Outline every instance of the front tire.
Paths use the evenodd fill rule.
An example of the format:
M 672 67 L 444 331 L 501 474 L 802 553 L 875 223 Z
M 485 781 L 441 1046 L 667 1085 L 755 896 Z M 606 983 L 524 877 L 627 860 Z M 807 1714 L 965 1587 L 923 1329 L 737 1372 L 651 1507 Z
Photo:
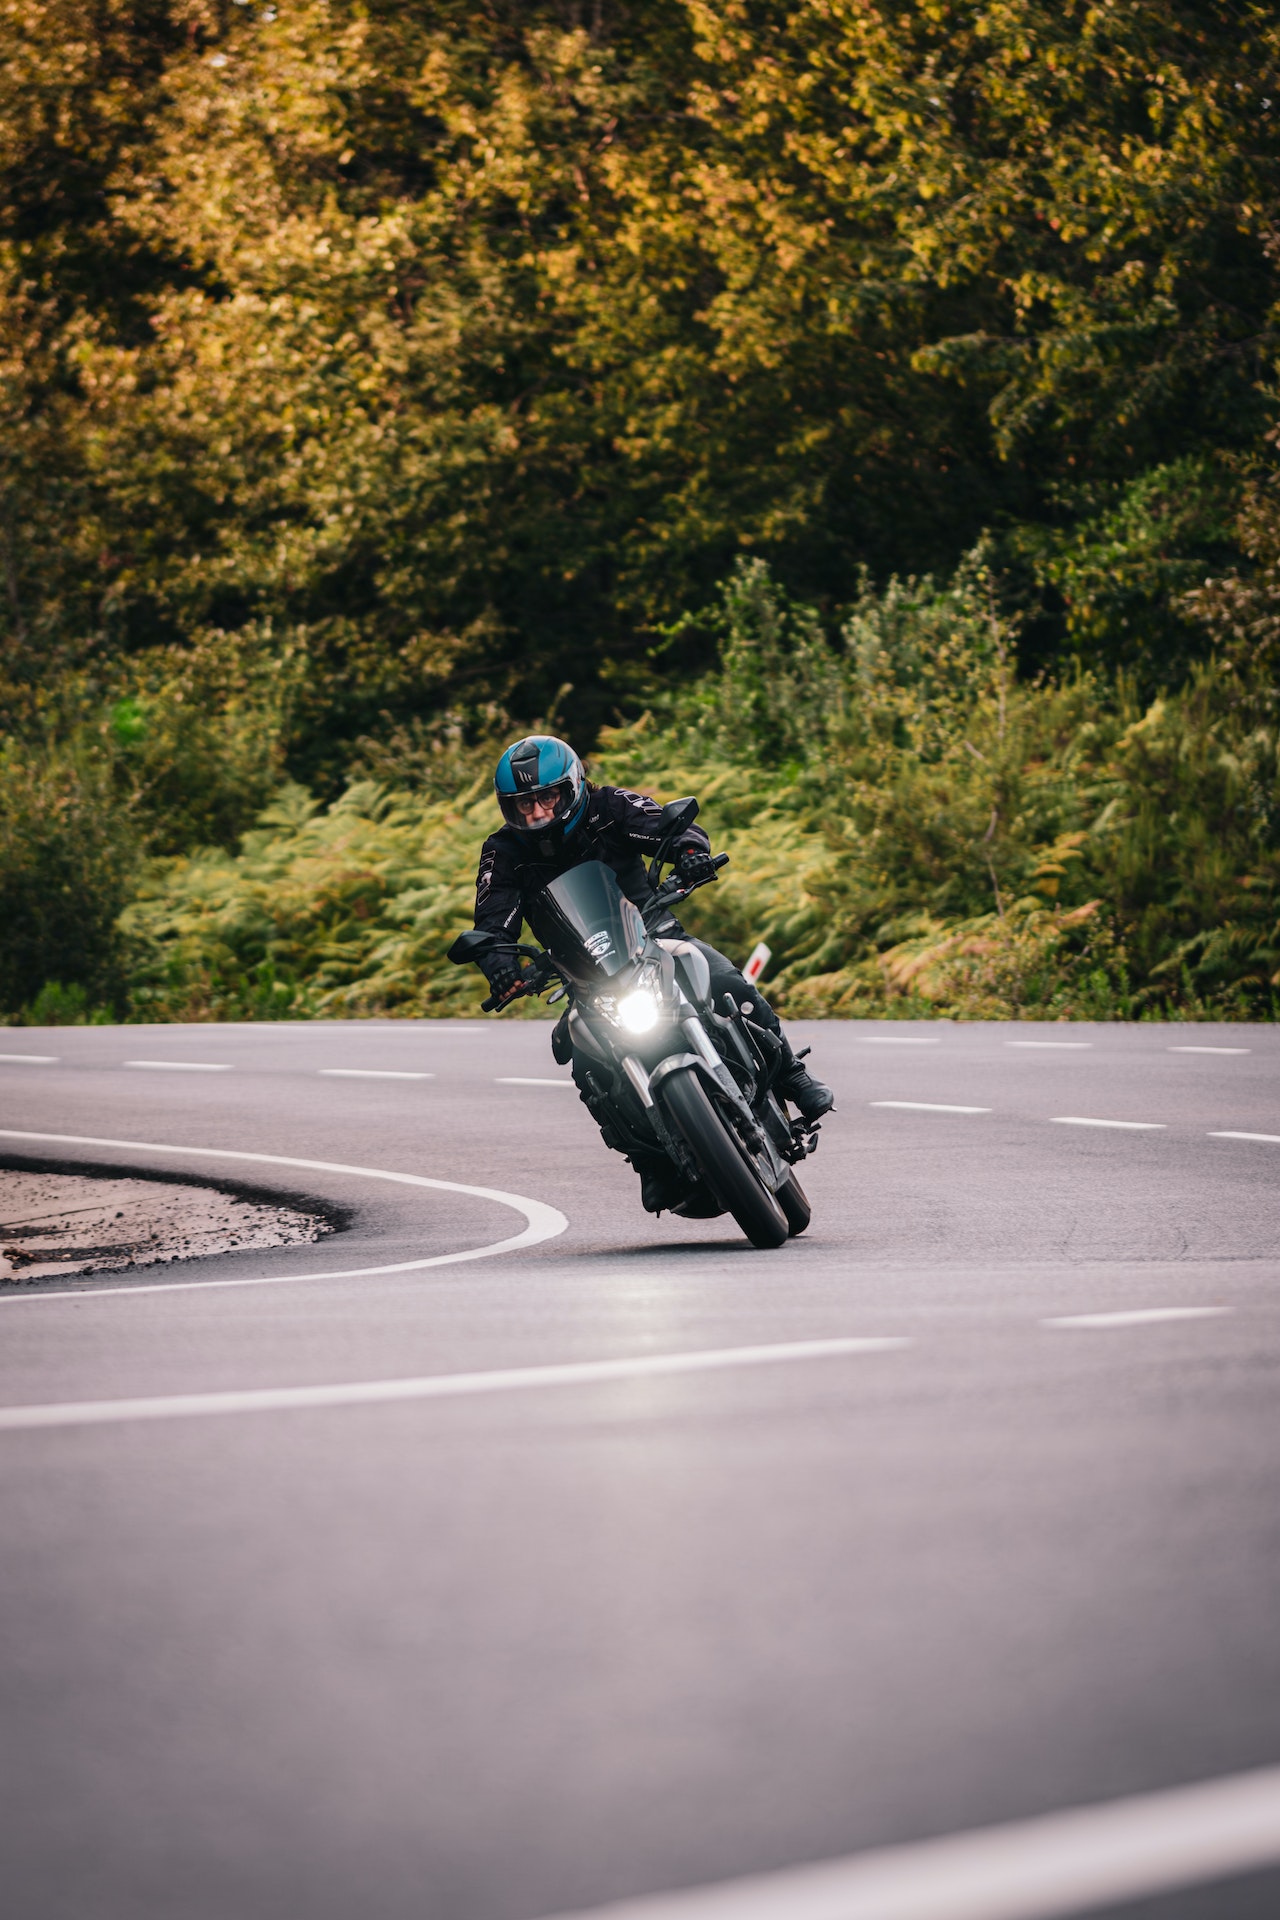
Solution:
M 695 1069 L 687 1068 L 671 1073 L 662 1085 L 660 1099 L 693 1153 L 703 1179 L 755 1248 L 776 1248 L 785 1242 L 790 1231 L 788 1219 L 777 1199 L 766 1188 L 745 1149 L 708 1096 Z

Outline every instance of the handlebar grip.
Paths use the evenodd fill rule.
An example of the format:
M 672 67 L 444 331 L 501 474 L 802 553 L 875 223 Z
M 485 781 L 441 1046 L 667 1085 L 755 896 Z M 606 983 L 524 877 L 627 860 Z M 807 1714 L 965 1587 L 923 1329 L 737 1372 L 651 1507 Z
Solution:
M 486 1012 L 499 1010 L 521 997 L 529 990 L 524 981 L 519 981 L 505 993 L 500 995 L 494 992 L 481 1005 L 481 1010 Z
M 723 868 L 729 863 L 730 857 L 727 853 L 722 853 L 713 857 L 712 865 L 717 869 Z
M 481 1004 L 481 1012 L 498 1011 L 511 1004 L 517 999 L 540 990 L 538 983 L 530 978 L 531 968 L 504 994 L 500 995 L 494 993 Z

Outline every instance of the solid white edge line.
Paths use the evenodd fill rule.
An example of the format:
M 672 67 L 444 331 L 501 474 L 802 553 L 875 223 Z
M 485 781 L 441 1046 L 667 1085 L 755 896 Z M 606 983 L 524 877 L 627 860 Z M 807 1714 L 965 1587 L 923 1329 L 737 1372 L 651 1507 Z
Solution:
M 284 1388 L 249 1389 L 100 1401 L 0 1407 L 0 1431 L 113 1423 L 126 1421 L 276 1411 L 448 1398 L 466 1395 L 606 1382 L 898 1350 L 911 1344 L 906 1338 L 869 1336 L 503 1369 L 476 1372 Z
M 1049 1123 L 1088 1127 L 1108 1128 L 1123 1130 L 1167 1130 L 1167 1123 L 1155 1123 L 1073 1116 L 1052 1116 Z
M 1041 1323 L 1043 1327 L 1069 1329 L 1100 1329 L 1208 1318 L 1229 1314 L 1234 1310 L 1224 1306 L 1187 1306 L 1175 1307 L 1119 1310 L 1061 1316 L 1044 1319 Z
M 1210 1133 L 1207 1137 L 1273 1144 L 1280 1144 L 1280 1135 L 1235 1131 L 1218 1131 Z
M 634 1898 L 557 1916 L 553 1920 L 1050 1920 L 1280 1864 L 1280 1767 L 1269 1767 L 1197 1784 L 1100 1804 L 685 1891 Z
M 319 1077 L 334 1077 L 403 1080 L 423 1080 L 436 1077 L 433 1073 L 422 1071 L 359 1069 L 352 1068 L 331 1068 L 317 1070 Z
M 519 1234 L 481 1247 L 409 1261 L 325 1272 L 168 1282 L 117 1287 L 82 1287 L 0 1296 L 0 1305 L 42 1303 L 57 1300 L 271 1284 L 290 1284 L 413 1271 L 485 1258 L 532 1246 L 565 1232 L 569 1224 L 566 1215 L 548 1204 L 501 1190 L 400 1172 L 286 1156 L 227 1149 L 1 1129 L 0 1139 L 110 1148 L 124 1151 L 229 1160 L 341 1174 L 455 1193 L 497 1202 L 525 1215 L 526 1226 Z
M 177 1071 L 218 1072 L 234 1070 L 229 1063 L 204 1063 L 180 1061 L 164 1061 L 135 1059 L 124 1061 L 124 1066 L 132 1069 Z
M 900 1100 L 881 1100 L 868 1103 L 871 1107 L 918 1111 L 966 1114 L 978 1114 L 987 1113 L 992 1110 L 985 1107 Z

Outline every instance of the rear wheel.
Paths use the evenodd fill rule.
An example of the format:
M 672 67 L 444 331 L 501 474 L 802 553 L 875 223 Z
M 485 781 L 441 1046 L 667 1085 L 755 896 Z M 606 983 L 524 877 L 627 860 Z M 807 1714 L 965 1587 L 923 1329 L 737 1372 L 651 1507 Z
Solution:
M 768 1191 L 742 1143 L 720 1115 L 693 1068 L 687 1068 L 670 1074 L 661 1086 L 660 1100 L 692 1151 L 705 1182 L 756 1248 L 774 1248 L 784 1243 L 789 1233 L 788 1219 L 777 1199 Z
M 776 1198 L 786 1218 L 790 1236 L 794 1237 L 804 1231 L 811 1222 L 811 1208 L 803 1189 L 793 1171 L 777 1191 Z

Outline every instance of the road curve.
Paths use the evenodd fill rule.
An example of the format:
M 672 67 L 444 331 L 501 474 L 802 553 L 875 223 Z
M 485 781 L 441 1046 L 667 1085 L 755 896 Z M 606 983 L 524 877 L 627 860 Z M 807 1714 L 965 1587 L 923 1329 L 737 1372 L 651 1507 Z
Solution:
M 652 1920 L 999 1920 L 1084 1911 L 1163 1920 L 1240 1920 L 1280 1912 L 1280 1391 L 1280 1033 L 1260 1027 L 817 1024 L 799 1029 L 840 1103 L 804 1176 L 816 1213 L 810 1234 L 775 1253 L 752 1252 L 729 1226 L 645 1217 L 629 1167 L 605 1151 L 535 1022 L 13 1030 L 0 1034 L 0 1160 L 222 1174 L 345 1209 L 349 1228 L 321 1244 L 0 1294 L 1 1831 L 8 1904 L 21 1920 L 527 1920 L 616 1909 Z

